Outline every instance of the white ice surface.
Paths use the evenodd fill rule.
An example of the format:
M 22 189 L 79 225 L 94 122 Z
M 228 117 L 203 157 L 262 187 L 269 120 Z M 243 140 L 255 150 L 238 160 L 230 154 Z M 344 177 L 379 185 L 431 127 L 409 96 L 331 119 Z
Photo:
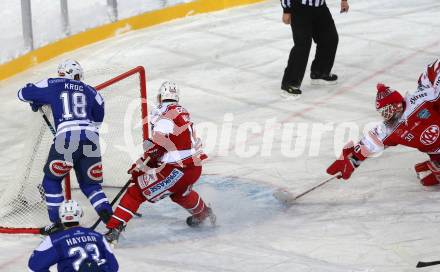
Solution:
M 0 158 L 1 162 L 0 181 L 4 184 L 14 178 L 14 165 L 19 163 L 20 149 L 26 137 L 23 133 L 25 121 L 32 113 L 16 99 L 16 91 L 24 83 L 37 80 L 53 73 L 59 60 L 66 57 L 78 59 L 84 65 L 87 81 L 94 84 L 137 65 L 144 65 L 148 71 L 148 90 L 155 91 L 163 79 L 175 79 L 181 86 L 183 95 L 182 104 L 190 109 L 196 122 L 212 122 L 222 125 L 225 113 L 233 113 L 232 137 L 228 155 L 222 157 L 217 147 L 210 152 L 211 161 L 205 165 L 203 180 L 196 188 L 212 205 L 218 216 L 219 224 L 217 228 L 188 229 L 184 224 L 185 213 L 166 199 L 156 205 L 145 205 L 142 209 L 144 217 L 132 221 L 116 251 L 122 271 L 251 271 L 345 272 L 349 271 L 388 272 L 414 271 L 418 260 L 440 260 L 440 200 L 438 188 L 427 189 L 420 186 L 412 170 L 414 164 L 426 157 L 413 150 L 402 148 L 389 149 L 383 156 L 365 162 L 348 182 L 333 181 L 303 198 L 290 209 L 283 208 L 271 196 L 270 191 L 278 187 L 286 187 L 298 194 L 326 178 L 325 169 L 335 156 L 333 133 L 327 133 L 318 143 L 307 136 L 306 152 L 301 156 L 290 159 L 281 153 L 279 130 L 275 129 L 276 135 L 270 155 L 244 158 L 237 155 L 237 147 L 261 146 L 262 135 L 256 132 L 244 142 L 235 142 L 237 130 L 242 123 L 251 121 L 263 125 L 267 119 L 273 118 L 282 123 L 333 123 L 354 122 L 360 126 L 378 119 L 374 109 L 375 83 L 383 81 L 402 91 L 415 89 L 417 79 L 424 66 L 440 55 L 439 17 L 440 5 L 437 0 L 388 0 L 350 1 L 351 7 L 349 14 L 338 14 L 338 1 L 328 1 L 338 27 L 340 42 L 334 72 L 340 76 L 339 84 L 332 87 L 311 87 L 307 72 L 303 85 L 304 95 L 299 101 L 283 101 L 279 95 L 281 77 L 292 42 L 290 28 L 280 23 L 281 13 L 279 1 L 273 0 L 259 4 L 175 21 L 105 41 L 71 53 L 36 67 L 0 84 L 2 96 L 0 103 Z M 40 240 L 38 237 L 1 235 L 0 240 L 0 271 L 24 271 L 29 256 Z M 318 155 L 310 156 L 308 150 L 320 143 Z M 440 271 L 435 267 L 419 271 Z M 342 143 L 348 139 L 335 139 Z

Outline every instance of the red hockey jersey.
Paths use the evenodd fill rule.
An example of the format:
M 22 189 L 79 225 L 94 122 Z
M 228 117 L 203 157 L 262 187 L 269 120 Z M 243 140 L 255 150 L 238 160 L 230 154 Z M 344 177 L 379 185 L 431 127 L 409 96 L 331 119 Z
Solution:
M 166 149 L 166 152 L 159 161 L 163 163 L 177 163 L 185 165 L 191 165 L 195 164 L 195 161 L 206 159 L 207 157 L 203 152 L 201 148 L 201 140 L 196 136 L 189 112 L 184 108 L 176 103 L 169 103 L 165 102 L 152 112 L 151 123 L 153 138 L 153 142 L 161 146 Z
M 423 152 L 430 154 L 440 154 L 440 89 L 420 86 L 418 90 L 412 93 L 405 94 L 405 109 L 401 117 L 392 125 L 388 125 L 381 123 L 364 136 L 360 142 L 366 149 L 368 155 L 374 154 L 382 151 L 386 148 L 390 146 L 402 145 L 415 148 Z

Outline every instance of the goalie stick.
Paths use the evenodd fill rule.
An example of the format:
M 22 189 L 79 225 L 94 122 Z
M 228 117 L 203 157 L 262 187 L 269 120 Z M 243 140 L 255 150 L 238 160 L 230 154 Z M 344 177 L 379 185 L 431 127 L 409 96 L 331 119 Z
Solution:
M 296 196 L 295 196 L 290 192 L 286 189 L 280 189 L 276 191 L 273 193 L 274 197 L 283 203 L 288 206 L 293 205 L 296 200 L 311 192 L 320 187 L 331 181 L 339 176 L 339 173 L 328 178 L 317 185 L 311 188 Z
M 430 266 L 436 265 L 440 264 L 440 261 L 436 261 L 428 262 L 419 261 L 416 266 L 416 268 L 420 268 Z

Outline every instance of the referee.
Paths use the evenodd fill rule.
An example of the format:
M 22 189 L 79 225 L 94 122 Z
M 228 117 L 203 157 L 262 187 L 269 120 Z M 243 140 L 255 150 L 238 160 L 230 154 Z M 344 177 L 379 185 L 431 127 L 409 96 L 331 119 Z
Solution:
M 302 92 L 300 88 L 305 72 L 312 42 L 312 39 L 317 44 L 316 49 L 315 57 L 312 63 L 310 76 L 312 80 L 312 84 L 337 84 L 337 75 L 331 73 L 336 53 L 338 42 L 338 34 L 331 14 L 324 0 L 281 0 L 283 11 L 282 21 L 286 24 L 291 24 L 294 45 L 291 50 L 288 61 L 281 84 L 282 96 L 286 97 L 293 96 L 298 97 Z M 347 0 L 341 0 L 341 13 L 348 11 L 349 7 Z

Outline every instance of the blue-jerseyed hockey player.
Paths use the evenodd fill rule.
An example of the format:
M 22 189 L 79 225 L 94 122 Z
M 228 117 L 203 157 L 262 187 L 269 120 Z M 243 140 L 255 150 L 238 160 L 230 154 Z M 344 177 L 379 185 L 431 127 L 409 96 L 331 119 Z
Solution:
M 81 190 L 87 197 L 103 221 L 107 222 L 113 212 L 101 185 L 103 180 L 100 148 L 99 143 L 99 126 L 104 117 L 104 102 L 102 96 L 92 87 L 82 82 L 83 76 L 83 70 L 79 63 L 73 60 L 66 60 L 58 66 L 58 77 L 45 79 L 35 84 L 30 83 L 18 91 L 19 100 L 30 103 L 33 111 L 37 111 L 42 105 L 49 105 L 52 111 L 56 132 L 44 169 L 44 177 L 42 183 L 44 189 L 49 218 L 52 223 L 40 229 L 41 234 L 47 235 L 63 228 L 57 211 L 64 199 L 62 191 L 62 180 L 73 167 Z
M 108 243 L 101 234 L 86 228 L 80 226 L 79 222 L 83 212 L 81 208 L 76 201 L 70 200 L 63 202 L 59 208 L 59 212 L 62 224 L 64 225 L 64 229 L 55 233 L 49 235 L 45 239 L 33 253 L 30 258 L 28 264 L 29 271 L 34 272 L 49 272 L 49 268 L 57 263 L 57 271 L 68 272 L 78 271 L 83 272 L 113 272 L 118 271 L 118 263 Z

